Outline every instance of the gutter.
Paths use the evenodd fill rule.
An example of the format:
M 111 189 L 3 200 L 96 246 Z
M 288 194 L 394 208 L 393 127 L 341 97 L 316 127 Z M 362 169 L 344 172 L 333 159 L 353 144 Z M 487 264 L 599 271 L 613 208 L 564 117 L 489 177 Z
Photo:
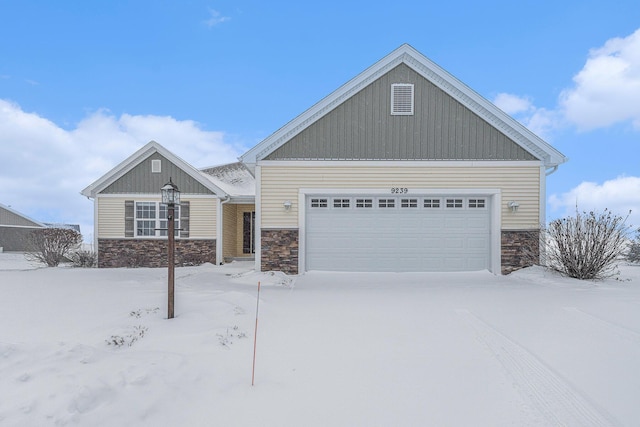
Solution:
M 546 169 L 545 175 L 548 176 L 556 172 L 559 166 L 560 165 L 555 165 L 551 167 Z

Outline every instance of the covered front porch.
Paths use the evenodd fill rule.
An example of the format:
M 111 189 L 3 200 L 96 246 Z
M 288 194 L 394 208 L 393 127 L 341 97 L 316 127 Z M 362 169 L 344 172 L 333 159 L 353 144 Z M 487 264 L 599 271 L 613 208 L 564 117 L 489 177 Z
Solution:
M 242 260 L 246 261 L 255 259 L 255 204 L 249 203 L 222 202 L 222 262 L 227 263 L 236 260 Z

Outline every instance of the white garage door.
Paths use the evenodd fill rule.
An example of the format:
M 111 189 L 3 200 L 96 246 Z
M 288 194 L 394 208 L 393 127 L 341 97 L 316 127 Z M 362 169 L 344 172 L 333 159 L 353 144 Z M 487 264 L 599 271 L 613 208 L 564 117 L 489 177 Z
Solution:
M 360 196 L 308 196 L 306 200 L 305 251 L 306 270 L 346 271 L 389 271 L 393 272 L 414 271 L 472 271 L 490 268 L 491 220 L 490 197 L 464 196 Z

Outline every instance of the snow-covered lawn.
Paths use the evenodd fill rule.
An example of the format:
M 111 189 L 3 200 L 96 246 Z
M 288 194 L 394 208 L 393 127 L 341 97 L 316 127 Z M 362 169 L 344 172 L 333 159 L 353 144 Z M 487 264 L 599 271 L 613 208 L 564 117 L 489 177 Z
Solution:
M 11 254 L 0 254 L 0 426 L 80 425 L 85 426 L 566 426 L 639 425 L 640 413 L 640 267 L 622 265 L 620 279 L 593 283 L 566 279 L 535 267 L 506 276 L 495 276 L 486 272 L 449 274 L 360 274 L 312 272 L 298 277 L 253 272 L 249 263 L 176 269 L 176 319 L 166 320 L 166 271 L 162 269 L 113 269 L 33 268 Z M 257 287 L 261 281 L 255 386 L 251 382 Z

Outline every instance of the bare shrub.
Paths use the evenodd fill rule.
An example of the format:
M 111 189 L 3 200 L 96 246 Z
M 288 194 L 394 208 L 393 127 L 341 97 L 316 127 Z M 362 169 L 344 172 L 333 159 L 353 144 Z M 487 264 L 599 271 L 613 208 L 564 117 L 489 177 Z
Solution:
M 640 263 L 640 228 L 636 231 L 636 235 L 635 239 L 630 242 L 628 250 L 626 254 L 626 260 L 630 262 L 636 263 Z
M 546 233 L 546 241 L 544 255 L 547 266 L 567 276 L 583 280 L 601 279 L 614 276 L 616 272 L 616 262 L 625 252 L 629 227 L 625 225 L 626 218 L 614 214 L 606 208 L 603 213 L 589 212 L 576 212 L 575 216 L 555 220 L 550 223 Z
M 70 256 L 72 251 L 78 248 L 82 241 L 82 235 L 73 229 L 59 228 L 42 228 L 34 231 L 29 234 L 27 238 L 27 243 L 28 251 L 25 255 L 29 260 L 39 262 L 51 267 L 57 266 L 68 256 Z
M 74 267 L 89 268 L 96 267 L 97 263 L 97 255 L 95 251 L 87 250 L 78 250 L 71 253 L 70 257 L 69 257 Z

